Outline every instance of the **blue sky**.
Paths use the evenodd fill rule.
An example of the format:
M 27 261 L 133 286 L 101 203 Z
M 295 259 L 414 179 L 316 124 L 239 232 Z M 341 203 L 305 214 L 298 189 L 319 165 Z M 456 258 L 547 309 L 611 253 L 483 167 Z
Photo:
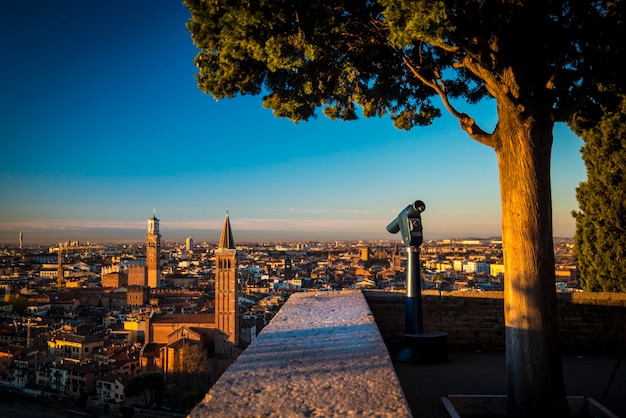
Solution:
M 500 235 L 500 201 L 495 151 L 469 139 L 447 113 L 431 127 L 398 132 L 388 119 L 360 119 L 354 122 L 330 121 L 323 117 L 301 124 L 277 118 L 261 106 L 261 97 L 243 97 L 219 102 L 197 89 L 193 59 L 197 51 L 185 26 L 190 12 L 178 1 L 60 0 L 56 1 L 0 2 L 0 199 L 0 242 L 15 242 L 20 229 L 27 241 L 144 239 L 148 219 L 155 208 L 164 239 L 215 240 L 227 209 L 235 235 L 243 239 L 397 239 L 384 229 L 400 210 L 417 198 L 427 203 L 423 218 L 425 238 Z M 577 208 L 574 189 L 586 176 L 579 150 L 583 142 L 563 126 L 556 126 L 553 153 L 553 199 L 555 236 L 573 236 L 575 225 L 570 212 Z M 488 103 L 470 111 L 489 130 L 495 123 L 494 107 Z

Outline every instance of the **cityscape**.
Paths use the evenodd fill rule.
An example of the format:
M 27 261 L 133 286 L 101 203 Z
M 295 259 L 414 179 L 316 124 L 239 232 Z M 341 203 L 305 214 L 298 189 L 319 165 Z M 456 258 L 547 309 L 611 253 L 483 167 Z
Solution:
M 569 395 L 583 394 L 585 409 L 598 399 L 626 415 L 626 375 L 618 371 L 625 356 L 626 292 L 620 235 L 624 152 L 619 147 L 625 112 L 622 80 L 613 63 L 622 57 L 623 8 L 616 2 L 481 5 L 450 2 L 293 2 L 124 2 L 66 0 L 61 2 L 1 2 L 0 15 L 4 63 L 0 68 L 2 161 L 0 186 L 0 416 L 103 417 L 328 416 L 428 416 L 450 409 L 453 394 L 499 395 L 506 416 L 587 416 L 571 409 Z M 432 360 L 448 363 L 448 374 L 414 367 Z M 605 356 L 603 365 L 586 361 L 597 355 Z M 460 416 L 493 416 L 483 411 Z
M 60 406 L 87 407 L 108 411 L 141 408 L 185 414 L 189 412 L 219 377 L 271 320 L 291 294 L 298 292 L 356 289 L 376 289 L 389 292 L 405 292 L 407 251 L 397 240 L 305 242 L 237 242 L 227 213 L 219 236 L 212 242 L 197 242 L 190 236 L 183 242 L 162 242 L 159 221 L 155 212 L 148 220 L 145 243 L 106 244 L 73 241 L 48 245 L 24 245 L 22 233 L 15 244 L 0 247 L 0 286 L 4 296 L 0 306 L 0 387 L 20 394 L 58 402 Z M 426 240 L 420 247 L 421 289 L 442 292 L 477 292 L 504 289 L 502 242 L 496 238 L 465 238 L 457 239 Z M 572 254 L 572 239 L 555 239 L 557 292 L 579 292 L 576 264 Z M 158 381 L 150 386 L 146 376 Z

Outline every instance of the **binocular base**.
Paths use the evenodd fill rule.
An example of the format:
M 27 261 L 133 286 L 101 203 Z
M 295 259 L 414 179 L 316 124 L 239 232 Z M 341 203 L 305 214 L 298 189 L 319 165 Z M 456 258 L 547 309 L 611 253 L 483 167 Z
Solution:
M 424 364 L 431 363 L 447 362 L 448 358 L 447 341 L 448 334 L 443 332 L 426 332 L 428 333 L 409 334 L 405 334 L 404 338 L 404 347 L 392 357 L 395 362 L 418 363 Z

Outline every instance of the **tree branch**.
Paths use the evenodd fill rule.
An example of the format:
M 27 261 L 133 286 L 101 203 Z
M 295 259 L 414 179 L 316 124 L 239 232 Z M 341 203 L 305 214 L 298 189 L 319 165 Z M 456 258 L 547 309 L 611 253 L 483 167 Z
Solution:
M 563 106 L 554 110 L 554 120 L 557 122 L 565 122 L 571 116 L 580 110 L 588 96 L 589 91 L 591 88 L 591 84 L 588 80 L 588 77 L 585 77 L 579 90 L 585 93 L 584 94 L 580 94 L 578 99 L 569 106 Z
M 427 79 L 420 74 L 417 68 L 405 54 L 402 54 L 402 58 L 404 63 L 414 76 L 424 84 L 432 89 L 438 94 L 442 101 L 444 106 L 452 116 L 458 119 L 461 127 L 471 138 L 482 144 L 495 148 L 496 143 L 493 135 L 486 132 L 475 122 L 475 120 L 465 113 L 460 112 L 451 104 L 445 90 L 444 92 L 445 87 L 442 80 L 439 78 L 440 86 L 436 80 L 432 81 Z

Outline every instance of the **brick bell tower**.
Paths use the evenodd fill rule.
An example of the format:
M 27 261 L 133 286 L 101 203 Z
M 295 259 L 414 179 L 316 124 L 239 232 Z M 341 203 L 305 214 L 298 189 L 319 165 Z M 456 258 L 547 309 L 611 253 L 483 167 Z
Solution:
M 215 315 L 216 327 L 219 332 L 216 338 L 216 353 L 228 355 L 232 353 L 232 349 L 239 343 L 240 323 L 238 305 L 237 272 L 237 262 L 235 245 L 230 225 L 228 212 L 227 211 L 224 221 L 219 243 L 215 253 L 215 284 L 216 288 L 215 301 Z
M 148 231 L 146 235 L 146 263 L 147 285 L 151 288 L 155 288 L 160 287 L 160 280 L 161 272 L 160 259 L 161 237 L 159 230 L 159 219 L 156 218 L 154 209 L 153 211 L 153 216 L 148 219 Z

